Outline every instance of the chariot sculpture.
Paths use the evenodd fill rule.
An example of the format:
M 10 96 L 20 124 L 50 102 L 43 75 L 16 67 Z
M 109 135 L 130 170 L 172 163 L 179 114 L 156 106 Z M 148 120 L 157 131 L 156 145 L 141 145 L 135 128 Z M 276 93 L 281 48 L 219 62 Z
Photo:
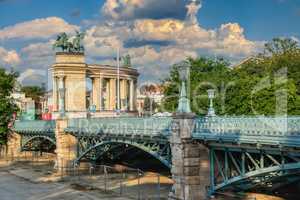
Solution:
M 53 47 L 57 52 L 62 51 L 60 52 L 77 53 L 82 53 L 84 52 L 84 48 L 82 42 L 84 38 L 85 34 L 84 32 L 80 33 L 81 32 L 76 31 L 76 36 L 72 38 L 69 37 L 65 32 L 58 35 L 56 40 L 54 44 L 53 43 Z

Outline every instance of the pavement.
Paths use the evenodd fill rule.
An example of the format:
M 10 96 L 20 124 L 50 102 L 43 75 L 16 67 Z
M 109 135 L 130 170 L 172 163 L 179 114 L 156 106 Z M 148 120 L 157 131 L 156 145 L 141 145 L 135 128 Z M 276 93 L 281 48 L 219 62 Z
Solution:
M 19 170 L 14 170 L 0 169 L 0 200 L 100 200 L 98 199 L 105 200 L 129 200 L 128 198 L 120 197 L 115 195 L 94 190 L 93 191 L 85 190 L 79 187 L 75 187 L 69 184 L 53 182 L 39 182 L 31 181 L 30 174 L 27 174 L 27 177 L 23 177 L 25 171 Z

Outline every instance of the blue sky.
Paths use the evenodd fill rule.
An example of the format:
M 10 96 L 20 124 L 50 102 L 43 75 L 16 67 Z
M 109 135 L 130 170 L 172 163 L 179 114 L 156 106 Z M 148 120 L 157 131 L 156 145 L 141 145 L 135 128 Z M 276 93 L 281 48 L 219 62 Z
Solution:
M 107 47 L 103 43 L 109 43 L 113 46 L 117 45 L 121 47 L 122 54 L 130 54 L 134 65 L 141 71 L 141 81 L 156 81 L 166 75 L 170 65 L 188 56 L 194 57 L 201 56 L 223 56 L 233 63 L 255 54 L 261 51 L 264 43 L 275 37 L 292 37 L 298 41 L 300 37 L 300 0 L 203 0 L 197 3 L 181 0 L 137 0 L 129 2 L 124 0 L 53 0 L 49 1 L 35 0 L 0 0 L 0 64 L 7 68 L 12 67 L 24 74 L 24 77 L 31 77 L 33 83 L 43 81 L 40 70 L 46 70 L 53 61 L 53 52 L 51 46 L 57 34 L 64 31 L 72 35 L 74 31 L 79 29 L 87 33 L 84 41 L 87 51 L 87 61 L 95 63 L 114 64 L 112 59 L 115 55 L 115 50 Z M 196 16 L 196 20 L 192 17 Z
M 198 15 L 202 26 L 208 28 L 215 28 L 226 22 L 238 22 L 246 30 L 245 33 L 250 39 L 261 40 L 268 40 L 274 37 L 283 36 L 295 36 L 300 37 L 300 0 L 203 0 L 203 7 Z M 100 9 L 105 0 L 53 0 L 49 1 L 33 0 L 0 0 L 0 27 L 3 27 L 15 24 L 21 22 L 38 18 L 42 18 L 52 16 L 57 16 L 61 17 L 70 23 L 76 24 L 80 24 L 82 20 L 100 17 Z

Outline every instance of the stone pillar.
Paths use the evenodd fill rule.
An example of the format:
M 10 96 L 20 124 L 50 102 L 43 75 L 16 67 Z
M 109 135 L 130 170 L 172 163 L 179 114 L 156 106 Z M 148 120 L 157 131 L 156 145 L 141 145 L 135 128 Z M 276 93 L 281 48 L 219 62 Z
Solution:
M 7 157 L 11 158 L 18 157 L 20 154 L 21 142 L 22 138 L 21 135 L 18 134 L 14 132 L 11 132 L 8 136 L 7 144 L 7 148 L 6 153 L 7 153 Z
M 103 78 L 100 74 L 99 83 L 99 110 L 102 111 L 103 110 L 105 106 L 103 106 Z
M 109 109 L 111 110 L 115 110 L 116 108 L 116 80 L 117 79 L 113 78 L 111 80 L 110 78 L 109 89 Z
M 76 158 L 77 154 L 77 141 L 76 137 L 73 136 L 64 132 L 64 129 L 67 128 L 68 122 L 69 121 L 65 118 L 58 118 L 56 121 L 56 130 L 55 128 L 56 144 L 57 164 L 56 166 L 58 170 L 59 173 L 62 173 L 69 169 L 73 168 L 73 163 Z
M 175 182 L 173 187 L 174 191 L 171 195 L 178 199 L 193 200 L 203 200 L 207 198 L 206 190 L 206 186 L 209 186 L 209 163 L 208 150 L 202 145 L 197 143 L 192 140 L 192 133 L 194 126 L 194 121 L 195 115 L 191 113 L 179 113 L 174 116 L 172 135 L 170 140 L 172 155 L 172 167 L 171 171 L 174 182 Z
M 135 86 L 134 81 L 132 78 L 130 81 L 130 96 L 129 105 L 129 109 L 130 111 L 134 111 L 135 109 Z
M 128 95 L 127 88 L 127 80 L 123 79 L 121 81 L 120 88 L 120 92 L 121 106 L 121 110 L 126 110 L 128 102 L 126 102 L 127 100 L 127 93 Z
M 56 111 L 54 112 L 58 111 L 58 103 L 57 99 L 58 101 L 58 97 L 57 82 L 57 77 L 53 76 L 53 87 L 52 85 L 53 89 L 53 95 L 52 93 L 53 102 L 53 106 L 52 104 L 53 108 L 53 111 Z
M 59 85 L 59 111 L 61 115 L 64 115 L 65 111 L 65 90 L 64 77 L 62 76 L 60 76 L 58 80 L 59 80 L 58 87 Z
M 99 110 L 100 110 L 100 91 L 101 93 L 100 88 L 100 78 L 96 77 L 94 78 L 93 79 L 93 83 L 92 98 L 92 104 L 95 105 L 96 105 L 96 109 Z

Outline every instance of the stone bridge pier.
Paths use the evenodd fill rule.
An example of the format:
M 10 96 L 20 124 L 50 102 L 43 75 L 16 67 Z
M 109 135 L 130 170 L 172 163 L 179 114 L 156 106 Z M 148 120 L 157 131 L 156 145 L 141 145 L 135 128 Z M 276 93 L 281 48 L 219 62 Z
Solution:
M 76 137 L 72 136 L 71 134 L 65 133 L 64 129 L 67 128 L 68 124 L 68 119 L 63 117 L 61 117 L 56 120 L 55 136 L 56 138 L 56 152 L 57 156 L 56 167 L 58 170 L 58 172 L 62 173 L 69 169 L 73 167 L 74 161 L 76 159 L 77 155 L 77 141 Z
M 6 155 L 8 158 L 12 158 L 21 156 L 20 145 L 21 147 L 21 135 L 18 134 L 14 132 L 11 132 L 8 136 L 8 138 L 6 148 Z
M 172 153 L 172 167 L 171 171 L 174 182 L 173 190 L 170 195 L 170 199 L 198 200 L 207 199 L 207 186 L 209 186 L 209 175 L 210 171 L 209 162 L 209 156 L 208 149 L 203 145 L 199 144 L 192 140 L 192 132 L 194 127 L 194 123 L 195 115 L 192 113 L 178 113 L 174 115 L 174 120 L 172 126 L 172 134 L 170 140 L 171 149 Z

